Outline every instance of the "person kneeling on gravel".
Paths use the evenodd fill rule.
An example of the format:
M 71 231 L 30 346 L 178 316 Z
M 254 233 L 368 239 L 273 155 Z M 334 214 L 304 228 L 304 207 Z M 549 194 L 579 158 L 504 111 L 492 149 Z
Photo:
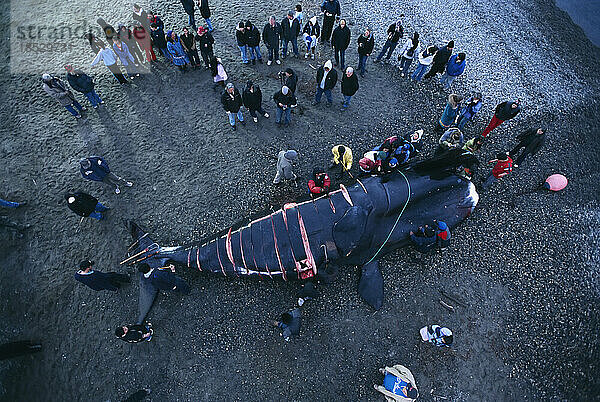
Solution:
M 419 396 L 414 377 L 410 371 L 405 367 L 401 365 L 395 365 L 392 367 L 379 368 L 379 372 L 384 375 L 383 385 L 374 384 L 374 389 L 381 393 L 385 396 L 387 402 L 392 402 L 396 401 L 401 402 L 411 402 L 416 400 Z
M 281 183 L 281 180 L 291 180 L 295 181 L 297 179 L 297 175 L 293 173 L 292 168 L 293 162 L 294 164 L 298 157 L 297 151 L 293 150 L 288 150 L 286 151 L 280 151 L 278 155 L 277 168 L 276 176 L 273 181 L 273 184 L 277 185 Z
M 126 342 L 131 343 L 138 343 L 144 341 L 148 342 L 152 339 L 153 333 L 152 327 L 150 323 L 140 324 L 127 325 L 116 328 L 115 335 L 120 339 Z
M 436 238 L 434 229 L 428 225 L 425 225 L 417 229 L 416 233 L 412 231 L 409 233 L 411 241 L 413 245 L 415 250 L 421 253 L 426 254 L 434 248 L 436 244 Z
M 146 279 L 148 279 L 155 288 L 166 291 L 170 291 L 182 293 L 186 295 L 190 293 L 190 286 L 181 278 L 175 274 L 175 268 L 172 264 L 164 267 L 156 268 L 152 268 L 147 264 L 140 264 L 138 267 L 138 271 L 142 273 Z
M 453 342 L 453 335 L 451 330 L 447 328 L 436 325 L 430 325 L 420 329 L 420 334 L 422 338 L 423 342 L 428 342 L 440 347 L 450 347 Z
M 273 326 L 280 328 L 281 334 L 285 341 L 290 341 L 292 336 L 298 336 L 299 334 L 301 323 L 301 313 L 299 307 L 292 310 L 281 315 L 281 320 L 272 322 Z

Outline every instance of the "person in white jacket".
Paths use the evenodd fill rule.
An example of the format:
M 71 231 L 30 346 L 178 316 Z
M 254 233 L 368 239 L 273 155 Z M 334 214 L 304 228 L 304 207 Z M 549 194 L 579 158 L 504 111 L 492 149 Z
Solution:
M 120 82 L 118 83 L 124 84 L 128 82 L 117 64 L 117 57 L 113 51 L 113 50 L 102 45 L 102 49 L 98 53 L 91 63 L 91 67 L 95 65 L 99 62 L 102 61 L 105 65 L 111 72 L 115 78 Z
M 415 32 L 412 38 L 408 39 L 401 50 L 399 57 L 400 64 L 399 68 L 401 73 L 401 77 L 404 77 L 407 72 L 410 65 L 413 59 L 417 58 L 420 52 L 419 33 Z
M 411 77 L 413 81 L 417 82 L 421 81 L 422 77 L 426 73 L 433 61 L 433 59 L 438 50 L 437 46 L 430 46 L 418 54 L 418 60 L 419 64 L 413 73 Z

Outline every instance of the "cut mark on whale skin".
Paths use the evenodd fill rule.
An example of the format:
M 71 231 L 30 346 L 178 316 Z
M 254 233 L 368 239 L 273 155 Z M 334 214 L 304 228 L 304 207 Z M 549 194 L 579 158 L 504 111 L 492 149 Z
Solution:
M 200 248 L 197 248 L 197 254 L 196 258 L 197 266 L 199 271 L 202 272 L 202 271 L 199 260 L 199 254 Z
M 344 198 L 348 203 L 350 206 L 354 206 L 349 193 L 346 187 L 342 184 L 340 184 L 340 189 Z

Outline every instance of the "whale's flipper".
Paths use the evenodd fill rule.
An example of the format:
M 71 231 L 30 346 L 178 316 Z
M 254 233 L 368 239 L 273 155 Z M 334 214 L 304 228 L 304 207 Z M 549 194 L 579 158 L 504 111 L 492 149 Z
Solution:
M 138 324 L 142 324 L 151 308 L 158 293 L 158 289 L 153 286 L 150 282 L 150 280 L 144 277 L 144 274 L 140 273 L 139 275 L 140 279 L 139 286 L 139 314 L 137 322 Z
M 362 267 L 362 273 L 359 284 L 359 294 L 366 302 L 376 310 L 378 310 L 382 307 L 384 294 L 383 279 L 378 267 L 378 261 L 376 260 L 367 264 Z

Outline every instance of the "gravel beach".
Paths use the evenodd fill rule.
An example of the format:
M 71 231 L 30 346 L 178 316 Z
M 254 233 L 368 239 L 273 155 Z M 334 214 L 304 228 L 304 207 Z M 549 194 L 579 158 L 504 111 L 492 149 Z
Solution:
M 179 269 L 192 288 L 191 295 L 160 294 L 149 316 L 156 333 L 151 343 L 127 344 L 114 337 L 114 327 L 136 321 L 138 301 L 138 280 L 116 293 L 91 291 L 71 278 L 80 259 L 91 258 L 101 271 L 126 271 L 119 265 L 131 240 L 122 221 L 133 218 L 163 246 L 194 243 L 243 219 L 305 196 L 304 185 L 273 187 L 277 151 L 293 148 L 299 151 L 298 173 L 305 184 L 314 166 L 327 166 L 333 144 L 349 144 L 356 157 L 391 135 L 425 129 L 425 155 L 432 154 L 439 136 L 432 131 L 448 98 L 436 82 L 414 84 L 401 77 L 396 66 L 370 63 L 349 111 L 311 105 L 315 84 L 315 66 L 334 56 L 329 46 L 320 47 L 318 61 L 289 58 L 280 66 L 242 66 L 232 27 L 249 17 L 260 30 L 271 13 L 282 19 L 290 5 L 268 0 L 259 3 L 211 0 L 217 54 L 240 91 L 249 79 L 260 84 L 269 119 L 252 122 L 232 132 L 207 70 L 183 73 L 161 61 L 131 85 L 119 86 L 104 66 L 88 66 L 94 56 L 86 42 L 77 38 L 53 39 L 38 27 L 67 26 L 97 29 L 98 16 L 115 26 L 130 22 L 130 3 L 103 0 L 59 2 L 16 0 L 0 4 L 0 117 L 0 198 L 29 201 L 27 207 L 0 211 L 14 221 L 33 225 L 22 239 L 0 226 L 0 300 L 0 343 L 23 339 L 42 340 L 43 352 L 0 362 L 1 401 L 116 401 L 141 388 L 152 388 L 151 401 L 382 400 L 371 385 L 382 380 L 377 368 L 400 363 L 412 370 L 423 401 L 595 400 L 600 397 L 600 311 L 600 241 L 595 233 L 600 224 L 599 81 L 597 75 L 600 49 L 550 0 L 444 0 L 340 3 L 353 35 L 346 64 L 357 67 L 356 38 L 368 25 L 375 30 L 375 54 L 381 48 L 387 26 L 404 13 L 405 37 L 418 30 L 422 43 L 442 45 L 451 38 L 467 56 L 467 71 L 453 83 L 453 92 L 467 96 L 478 90 L 484 94 L 484 108 L 465 129 L 467 139 L 483 131 L 498 102 L 519 97 L 524 111 L 492 132 L 481 152 L 477 185 L 491 167 L 486 164 L 497 152 L 511 149 L 519 132 L 540 124 L 550 128 L 546 146 L 482 196 L 474 214 L 455 230 L 450 248 L 423 257 L 406 248 L 385 257 L 379 264 L 385 281 L 384 308 L 374 313 L 356 294 L 360 268 L 344 266 L 334 284 L 319 287 L 320 297 L 304 306 L 301 336 L 287 344 L 268 323 L 293 305 L 299 283 L 239 281 Z M 66 61 L 95 76 L 97 91 L 107 104 L 76 121 L 41 89 L 40 75 L 45 71 L 63 76 Z M 298 106 L 289 129 L 279 130 L 274 123 L 275 106 L 271 98 L 279 86 L 278 71 L 289 66 L 299 74 Z M 104 155 L 115 172 L 136 183 L 117 196 L 110 187 L 80 178 L 77 160 L 92 154 Z M 81 220 L 67 209 L 62 194 L 76 189 L 88 192 L 112 208 L 102 222 Z M 420 343 L 418 329 L 434 322 L 451 328 L 456 336 L 452 350 L 442 350 Z M 167 27 L 179 31 L 188 20 L 178 0 L 139 3 L 161 15 Z M 568 176 L 570 185 L 561 193 L 532 192 L 553 172 Z M 439 302 L 441 290 L 463 301 L 451 314 Z M 302 3 L 308 18 L 318 11 L 317 3 Z M 338 85 L 334 91 L 334 106 L 342 100 Z M 27 25 L 36 26 L 34 38 L 28 37 Z M 78 92 L 75 97 L 84 105 L 90 105 Z

